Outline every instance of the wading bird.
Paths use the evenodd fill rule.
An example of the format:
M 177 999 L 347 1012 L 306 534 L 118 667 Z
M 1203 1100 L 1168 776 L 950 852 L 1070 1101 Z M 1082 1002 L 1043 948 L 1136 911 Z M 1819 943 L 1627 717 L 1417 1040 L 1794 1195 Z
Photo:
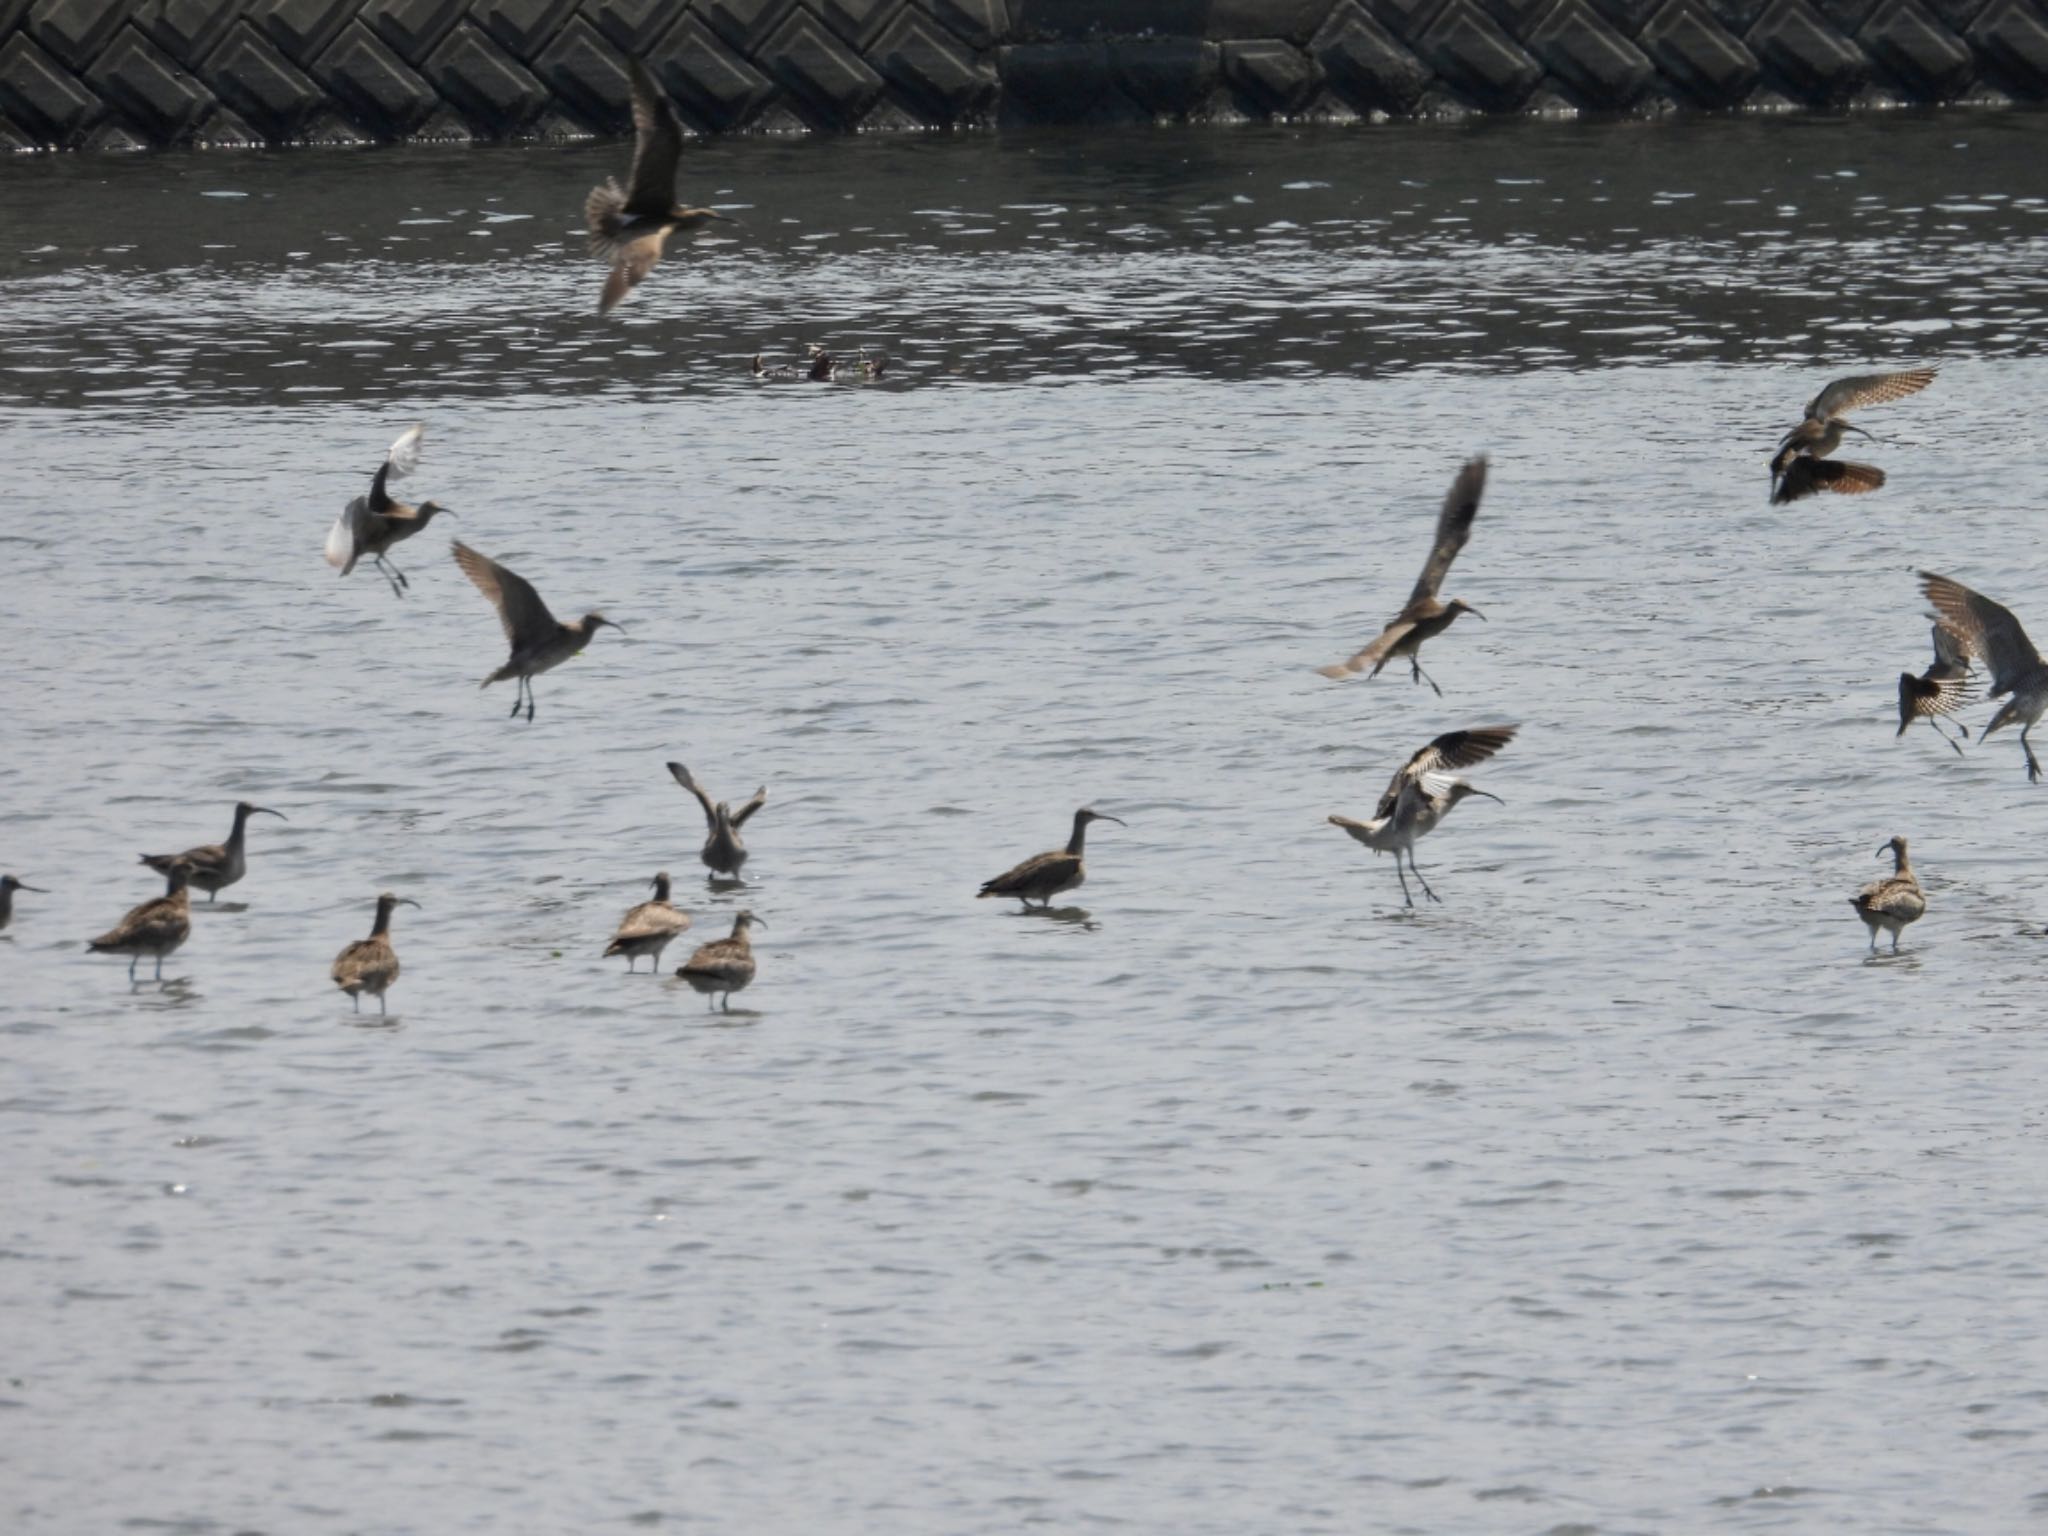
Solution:
M 281 813 L 245 801 L 236 803 L 231 831 L 224 844 L 195 847 L 176 854 L 140 856 L 140 861 L 159 873 L 168 874 L 175 863 L 182 861 L 190 867 L 190 885 L 210 893 L 210 900 L 216 900 L 220 890 L 238 883 L 246 873 L 245 832 L 248 819 L 255 814 L 266 814 L 289 820 Z
M 13 893 L 17 890 L 25 890 L 41 894 L 48 892 L 21 881 L 11 874 L 0 875 L 0 932 L 5 932 L 11 924 L 13 900 Z
M 1895 836 L 1876 852 L 1881 859 L 1888 851 L 1894 858 L 1894 873 L 1866 886 L 1849 900 L 1870 931 L 1870 950 L 1875 953 L 1879 931 L 1889 932 L 1892 938 L 1892 953 L 1898 953 L 1900 931 L 1907 925 L 1919 919 L 1926 911 L 1926 901 L 1919 883 L 1908 862 L 1906 838 Z
M 599 299 L 599 314 L 607 313 L 649 274 L 660 258 L 670 237 L 679 231 L 692 233 L 712 221 L 737 222 L 711 209 L 677 205 L 674 186 L 683 142 L 682 127 L 666 94 L 638 58 L 627 59 L 636 143 L 627 190 L 610 177 L 586 197 L 585 215 L 593 253 L 613 264 Z
M 1049 908 L 1052 896 L 1078 887 L 1085 882 L 1084 846 L 1087 826 L 1101 819 L 1125 826 L 1120 819 L 1084 807 L 1074 813 L 1071 835 L 1064 849 L 1045 852 L 1028 859 L 983 884 L 976 897 L 1017 897 L 1026 908 L 1035 897 L 1043 908 Z
M 436 515 L 449 511 L 430 499 L 414 506 L 397 501 L 388 494 L 387 481 L 404 477 L 418 465 L 424 426 L 414 425 L 394 442 L 384 463 L 377 469 L 368 495 L 350 500 L 328 534 L 323 557 L 346 577 L 365 554 L 370 557 L 390 584 L 395 595 L 401 595 L 410 582 L 387 557 L 391 547 L 427 527 Z
M 1939 718 L 1954 716 L 1963 706 L 1974 701 L 1974 688 L 1969 679 L 1968 644 L 1944 621 L 1931 626 L 1935 660 L 1920 676 L 1902 671 L 1898 681 L 1899 726 L 1894 739 L 1903 735 L 1914 721 L 1922 719 L 1961 756 L 1962 746 L 1940 729 Z M 1963 740 L 1968 740 L 1967 725 L 1952 719 Z
M 367 992 L 379 1000 L 381 1015 L 389 1015 L 385 994 L 398 978 L 401 968 L 389 936 L 391 918 L 396 905 L 403 904 L 419 908 L 419 902 L 387 892 L 378 896 L 372 932 L 367 938 L 351 942 L 338 954 L 331 968 L 331 979 L 351 998 L 355 1013 L 360 1013 L 360 994 Z
M 1851 376 L 1833 381 L 1805 406 L 1804 419 L 1783 437 L 1770 460 L 1774 505 L 1820 490 L 1855 493 L 1883 484 L 1882 472 L 1860 465 L 1850 467 L 1858 473 L 1838 475 L 1809 468 L 1798 470 L 1796 487 L 1780 483 L 1794 478 L 1794 466 L 1803 459 L 1822 460 L 1835 451 L 1847 431 L 1875 440 L 1869 433 L 1847 421 L 1844 413 L 1867 406 L 1886 403 L 1920 392 L 1934 380 L 1938 370 L 1932 366 L 1884 374 Z
M 556 620 L 530 582 L 458 541 L 451 546 L 458 565 L 496 609 L 512 652 L 505 664 L 482 681 L 482 688 L 504 679 L 516 679 L 519 686 L 511 716 L 518 716 L 523 701 L 529 723 L 533 720 L 534 706 L 531 679 L 578 654 L 589 644 L 600 626 L 624 628 L 595 610 L 568 624 Z
M 1394 656 L 1405 656 L 1411 663 L 1412 681 L 1427 681 L 1440 698 L 1443 692 L 1419 665 L 1419 646 L 1448 628 L 1460 614 L 1468 612 L 1484 619 L 1484 615 L 1461 600 L 1440 601 L 1438 591 L 1455 558 L 1468 541 L 1486 481 L 1487 460 L 1482 456 L 1468 461 L 1459 472 L 1440 510 L 1433 549 L 1406 605 L 1367 647 L 1344 662 L 1318 669 L 1326 677 L 1343 680 L 1371 666 L 1370 676 L 1376 676 Z
M 605 957 L 623 954 L 629 958 L 629 974 L 633 971 L 637 958 L 642 955 L 650 956 L 650 975 L 658 964 L 662 950 L 675 938 L 691 926 L 691 918 L 670 904 L 671 882 L 667 871 L 661 871 L 652 879 L 653 899 L 629 908 L 604 952 Z
M 134 981 L 137 960 L 146 955 L 155 957 L 155 977 L 160 982 L 162 959 L 179 948 L 190 935 L 190 909 L 188 884 L 193 868 L 182 860 L 173 862 L 168 870 L 166 895 L 131 908 L 114 928 L 87 943 L 89 952 L 130 955 L 129 978 Z
M 1980 740 L 2017 721 L 2030 782 L 2038 782 L 2043 773 L 2027 738 L 2032 727 L 2048 709 L 2048 668 L 2011 611 L 1947 577 L 1922 571 L 1920 575 L 1923 591 L 1939 617 L 1957 633 L 1970 656 L 1985 663 L 1990 673 L 1990 698 L 2012 695 L 1980 732 Z
M 1414 753 L 1394 775 L 1379 800 L 1371 820 L 1363 821 L 1332 814 L 1327 820 L 1376 852 L 1393 852 L 1406 906 L 1414 905 L 1401 868 L 1403 852 L 1429 900 L 1440 901 L 1414 863 L 1413 844 L 1436 827 L 1455 805 L 1468 796 L 1479 795 L 1500 801 L 1500 797 L 1476 788 L 1452 771 L 1473 766 L 1492 757 L 1512 740 L 1519 727 L 1512 724 L 1455 731 L 1440 736 Z
M 735 811 L 725 802 L 714 803 L 696 782 L 686 767 L 676 761 L 665 764 L 677 783 L 698 801 L 707 823 L 708 835 L 700 855 L 702 862 L 714 873 L 736 877 L 748 856 L 740 835 L 741 827 L 766 804 L 767 794 L 765 785 L 758 788 L 751 799 Z
M 748 931 L 751 926 L 768 927 L 749 911 L 743 910 L 736 915 L 730 936 L 699 947 L 675 974 L 684 980 L 696 991 L 707 996 L 720 995 L 721 1005 L 728 1012 L 730 995 L 745 988 L 755 976 L 756 968 Z

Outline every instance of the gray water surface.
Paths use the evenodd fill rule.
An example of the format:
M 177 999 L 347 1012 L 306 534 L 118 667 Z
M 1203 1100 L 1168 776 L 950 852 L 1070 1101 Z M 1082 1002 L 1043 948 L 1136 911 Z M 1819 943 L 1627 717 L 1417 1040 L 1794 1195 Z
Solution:
M 44 160 L 0 171 L 0 442 L 8 469 L 0 866 L 34 883 L 1 945 L 0 1520 L 17 1532 L 1005 1532 L 2011 1532 L 2048 1521 L 2041 837 L 2048 808 L 2008 734 L 1955 755 L 1922 726 L 1894 742 L 1894 678 L 1929 659 L 1913 570 L 1946 570 L 2048 630 L 2041 421 L 2048 412 L 2048 118 L 1950 115 L 1857 120 L 704 144 L 684 185 L 746 226 L 678 252 L 608 321 L 574 215 L 622 148 Z M 1440 730 L 1505 721 L 1523 731 L 1419 854 L 1443 904 L 1404 911 L 1393 872 L 1323 820 L 1366 813 L 1395 765 Z M 242 796 L 289 815 L 251 825 L 252 868 L 149 987 L 81 945 L 156 888 L 133 856 L 218 839 Z M 1938 384 L 1866 415 L 1883 492 L 1767 507 L 1766 450 L 1829 377 L 1928 360 Z M 1406 598 L 1456 464 L 1484 450 L 1494 469 L 1475 535 L 1445 589 L 1480 607 L 1424 653 L 1443 700 L 1393 668 L 1372 683 L 1322 680 Z M 537 683 L 535 724 L 508 722 L 497 624 L 447 556 L 444 529 L 526 573 L 564 615 L 595 606 L 629 626 Z M 415 419 L 427 456 L 403 489 L 457 513 L 396 552 L 412 594 L 322 564 L 326 525 Z M 1127 819 L 1094 831 L 1087 884 L 1044 918 L 973 898 L 978 882 L 1060 839 L 1081 803 Z M 392 1018 L 353 1018 L 325 971 L 385 887 L 403 893 Z M 1911 836 L 1930 913 L 1877 960 L 1846 903 L 1894 831 Z M 759 978 L 723 1016 L 666 974 L 744 904 L 764 916 Z M 703 881 L 700 819 L 665 759 L 736 802 L 766 781 L 743 890 Z M 659 867 L 697 923 L 650 978 L 598 952 Z M 818 343 L 895 359 L 878 385 L 757 385 L 747 359 Z

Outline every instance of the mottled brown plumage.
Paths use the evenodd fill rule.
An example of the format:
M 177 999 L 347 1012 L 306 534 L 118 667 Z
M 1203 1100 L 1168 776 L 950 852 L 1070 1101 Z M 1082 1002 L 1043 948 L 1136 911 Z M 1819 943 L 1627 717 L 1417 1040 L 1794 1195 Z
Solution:
M 1887 481 L 1883 470 L 1856 462 L 1800 456 L 1792 459 L 1776 480 L 1771 498 L 1772 505 L 1783 505 L 1823 491 L 1839 494 L 1861 494 L 1881 488 Z
M 768 926 L 750 912 L 743 910 L 736 915 L 730 936 L 699 947 L 675 974 L 702 995 L 719 997 L 722 1007 L 728 1012 L 731 993 L 745 988 L 757 973 L 748 931 L 752 925 Z
M 1396 655 L 1410 659 L 1412 681 L 1427 681 L 1440 698 L 1443 692 L 1419 665 L 1420 646 L 1449 627 L 1462 612 L 1485 617 L 1460 599 L 1443 602 L 1439 596 L 1440 587 L 1456 557 L 1468 541 L 1486 481 L 1487 461 L 1483 456 L 1468 461 L 1459 472 L 1441 508 L 1431 553 L 1406 605 L 1370 644 L 1344 662 L 1319 668 L 1322 675 L 1338 680 L 1353 676 L 1370 666 L 1369 676 L 1376 676 Z
M 380 1014 L 389 1014 L 385 995 L 400 975 L 400 965 L 389 935 L 390 921 L 396 904 L 419 906 L 416 901 L 386 892 L 378 896 L 373 929 L 367 938 L 350 942 L 337 956 L 331 968 L 331 978 L 351 999 L 356 1012 L 360 1013 L 360 995 L 366 992 L 380 1000 Z
M 130 954 L 129 978 L 134 981 L 137 961 L 146 955 L 155 957 L 155 980 L 161 980 L 162 959 L 184 944 L 190 933 L 190 909 L 188 885 L 193 870 L 190 864 L 177 859 L 168 868 L 166 895 L 131 908 L 114 928 L 87 943 L 89 952 Z
M 1967 642 L 1943 621 L 1931 627 L 1935 658 L 1923 674 L 1900 673 L 1898 683 L 1899 726 L 1894 738 L 1901 737 L 1915 720 L 1926 719 L 1932 729 L 1961 756 L 1962 747 L 1939 728 L 1939 718 L 1953 716 L 1966 704 L 1974 701 L 1975 691 L 1970 678 Z M 1958 720 L 1953 721 L 1963 740 L 1968 740 L 1968 727 Z
M 2029 742 L 2030 729 L 2048 709 L 2048 667 L 2011 611 L 1947 577 L 1923 571 L 1920 575 L 1923 591 L 1938 616 L 1959 636 L 1969 656 L 1985 663 L 1991 677 L 1990 698 L 2012 695 L 1980 733 L 1980 740 L 2017 721 L 2030 782 L 2039 782 L 2043 772 Z
M 1901 929 L 1922 917 L 1926 909 L 1924 893 L 1908 862 L 1906 838 L 1895 836 L 1877 852 L 1879 857 L 1890 851 L 1894 859 L 1894 873 L 1864 887 L 1849 901 L 1870 931 L 1870 950 L 1875 953 L 1879 931 L 1888 932 L 1892 935 L 1892 952 L 1897 954 Z
M 190 867 L 190 884 L 210 893 L 210 900 L 217 900 L 219 891 L 240 881 L 246 873 L 245 834 L 248 819 L 255 814 L 265 814 L 289 820 L 280 813 L 245 801 L 236 803 L 230 835 L 223 844 L 198 846 L 176 854 L 139 856 L 141 862 L 159 873 L 168 874 L 173 864 L 182 861 Z
M 675 186 L 683 139 L 683 129 L 666 94 L 638 58 L 627 59 L 636 142 L 628 187 L 622 190 L 613 178 L 592 189 L 586 198 L 585 215 L 593 252 L 613 264 L 600 296 L 599 314 L 607 313 L 652 271 L 672 234 L 695 231 L 711 221 L 735 222 L 711 209 L 682 206 L 675 202 Z
M 606 957 L 623 954 L 629 958 L 629 974 L 634 968 L 638 956 L 647 955 L 651 959 L 650 975 L 658 964 L 662 949 L 691 926 L 691 917 L 670 904 L 671 882 L 668 871 L 661 871 L 651 880 L 655 895 L 651 900 L 632 907 L 625 913 L 604 953 Z
M 1938 370 L 1932 366 L 1883 374 L 1850 376 L 1834 381 L 1808 403 L 1802 421 L 1789 430 L 1771 456 L 1772 504 L 1781 504 L 1821 489 L 1850 492 L 1866 491 L 1883 484 L 1883 474 L 1867 466 L 1852 466 L 1860 474 L 1844 477 L 1826 476 L 1810 469 L 1797 471 L 1800 485 L 1788 495 L 1782 482 L 1794 474 L 1796 465 L 1832 454 L 1848 431 L 1870 438 L 1869 434 L 1846 420 L 1844 412 L 1893 401 L 1921 391 L 1935 379 Z
M 1017 897 L 1027 908 L 1034 897 L 1042 907 L 1049 907 L 1052 896 L 1080 886 L 1085 880 L 1084 846 L 1087 827 L 1097 819 L 1125 825 L 1120 819 L 1085 808 L 1075 811 L 1070 837 L 1064 849 L 1037 854 L 983 884 L 976 897 Z

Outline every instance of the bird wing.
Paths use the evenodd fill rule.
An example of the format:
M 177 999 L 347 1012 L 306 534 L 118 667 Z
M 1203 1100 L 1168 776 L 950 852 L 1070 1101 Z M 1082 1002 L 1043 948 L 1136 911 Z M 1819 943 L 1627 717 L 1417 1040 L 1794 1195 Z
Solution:
M 1057 867 L 1080 862 L 1079 857 L 1059 849 L 1031 857 L 1002 874 L 984 883 L 979 895 L 1005 895 L 1014 893 L 1019 887 L 1032 887 L 1038 878 L 1054 871 Z
M 1794 458 L 1785 468 L 1772 498 L 1772 504 L 1784 504 L 1824 490 L 1840 494 L 1862 494 L 1882 487 L 1887 480 L 1884 471 L 1871 466 L 1840 460 L 1803 457 Z
M 749 818 L 764 806 L 768 797 L 765 785 L 758 788 L 754 794 L 732 817 L 732 823 L 735 828 L 743 827 Z
M 667 902 L 653 901 L 635 906 L 624 915 L 614 936 L 614 941 L 650 937 L 660 934 L 677 934 L 689 927 L 689 918 Z
M 1937 665 L 1967 670 L 1969 659 L 1969 647 L 1966 639 L 1947 623 L 1938 621 L 1932 627 L 1932 639 Z
M 677 783 L 696 798 L 709 825 L 715 825 L 715 812 L 713 804 L 708 795 L 697 783 L 686 766 L 676 762 L 668 762 L 666 766 Z
M 2019 676 L 2041 665 L 2041 658 L 2012 611 L 1949 578 L 1924 571 L 1920 573 L 1923 592 L 1941 618 L 1950 625 L 1968 648 L 1969 654 L 1986 662 L 1992 674 L 1992 697 L 2007 693 Z
M 1453 731 L 1439 736 L 1413 754 L 1391 779 L 1376 809 L 1375 818 L 1386 816 L 1394 811 L 1404 785 L 1452 770 L 1472 767 L 1490 758 L 1510 743 L 1519 728 L 1515 723 Z
M 668 229 L 662 226 L 618 247 L 617 258 L 610 270 L 600 296 L 599 315 L 607 313 L 614 307 L 653 270 L 663 252 Z
M 636 142 L 625 212 L 636 217 L 661 217 L 669 213 L 675 204 L 675 185 L 683 138 L 681 125 L 667 96 L 640 60 L 630 57 L 627 62 L 630 81 Z
M 1440 511 L 1435 540 L 1431 553 L 1409 599 L 1411 605 L 1428 598 L 1435 598 L 1452 562 L 1468 541 L 1485 483 L 1488 460 L 1481 456 L 1466 462 L 1453 482 Z
M 1339 679 L 1355 675 L 1370 666 L 1376 667 L 1416 626 L 1413 620 L 1398 618 L 1390 624 L 1366 647 L 1344 662 L 1325 666 L 1317 670 L 1324 676 Z
M 420 460 L 424 428 L 423 424 L 416 424 L 404 432 L 393 442 L 387 456 L 386 464 L 393 478 L 402 478 L 414 471 Z
M 323 553 L 326 562 L 346 575 L 353 570 L 357 550 L 365 535 L 371 514 L 366 498 L 359 497 L 351 500 L 338 516 L 327 537 Z
M 1833 381 L 1808 405 L 1808 417 L 1823 419 L 1865 406 L 1886 403 L 1919 392 L 1933 381 L 1938 371 L 1934 366 L 1889 373 L 1852 376 Z
M 465 574 L 496 608 L 508 641 L 515 650 L 557 627 L 557 622 L 532 585 L 517 574 L 456 540 L 452 546 L 455 560 Z

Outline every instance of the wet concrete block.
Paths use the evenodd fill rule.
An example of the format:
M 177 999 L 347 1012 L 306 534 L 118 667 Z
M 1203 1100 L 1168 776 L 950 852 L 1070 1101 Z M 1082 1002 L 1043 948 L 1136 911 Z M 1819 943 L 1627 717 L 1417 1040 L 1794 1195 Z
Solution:
M 1853 38 L 1876 12 L 1884 0 L 1813 0 L 1815 7 L 1828 24 L 1847 38 Z
M 531 62 L 571 20 L 579 9 L 578 0 L 470 0 L 469 19 L 484 29 L 497 43 L 523 62 Z
M 51 57 L 76 72 L 85 71 L 127 17 L 130 7 L 125 0 L 35 0 L 24 22 L 24 29 Z
M 1334 6 L 1334 0 L 1211 0 L 1206 13 L 1204 35 L 1211 40 L 1255 40 L 1278 39 L 1304 45 L 1323 25 Z
M 1776 0 L 1745 37 L 1775 85 L 1797 100 L 1816 106 L 1845 102 L 1867 83 L 1870 61 L 1858 47 L 1839 36 L 1807 0 Z
M 1083 42 L 1019 44 L 998 50 L 998 70 L 1002 85 L 1000 109 L 1005 119 L 1024 122 L 1090 123 L 1144 121 L 1145 113 L 1117 89 L 1106 44 Z
M 1959 36 L 1965 35 L 1978 16 L 1986 10 L 1988 0 L 1923 0 L 1925 8 L 1946 28 Z
M 407 64 L 419 67 L 463 16 L 468 0 L 363 0 L 357 17 L 394 49 Z
M 590 129 L 609 134 L 631 133 L 630 82 L 614 48 L 589 21 L 577 16 L 528 64 L 538 79 Z
M 72 73 L 25 34 L 19 31 L 0 48 L 0 110 L 39 144 L 66 145 L 74 143 L 105 114 L 105 106 L 98 96 L 80 84 Z
M 1294 115 L 1308 107 L 1324 84 L 1324 71 L 1310 54 L 1284 40 L 1226 41 L 1220 47 L 1220 65 L 1224 78 L 1242 95 L 1266 113 Z
M 950 124 L 989 110 L 998 85 L 993 69 L 981 63 L 973 51 L 948 29 L 941 27 L 916 8 L 903 9 L 887 32 L 867 51 L 868 61 L 890 84 L 934 120 Z
M 1201 108 L 1220 81 L 1220 52 L 1216 44 L 1189 37 L 1159 37 L 1153 38 L 1118 39 L 1110 44 L 1110 66 L 1120 90 L 1153 116 L 1183 117 Z
M 1635 40 L 1667 0 L 1592 0 L 1594 7 L 1612 25 L 1625 36 Z
M 1857 34 L 1857 42 L 1887 76 L 1904 86 L 1914 99 L 1949 100 L 1961 95 L 1975 79 L 1978 61 L 1966 43 L 1938 20 L 1919 0 L 1888 0 Z
M 487 136 L 501 137 L 520 132 L 548 103 L 548 93 L 543 85 L 477 28 L 465 22 L 457 26 L 426 61 L 421 71 L 426 81 L 474 127 Z
M 232 111 L 222 107 L 217 107 L 195 130 L 190 141 L 195 149 L 251 149 L 264 147 L 266 141 L 262 134 Z
M 673 0 L 583 0 L 579 16 L 620 49 L 636 57 L 644 57 L 663 34 L 678 23 L 678 8 Z
M 243 12 L 245 0 L 154 0 L 135 9 L 134 22 L 155 45 L 180 64 L 191 68 L 212 50 Z
M 686 110 L 714 130 L 727 131 L 740 127 L 761 112 L 778 94 L 774 83 L 726 45 L 701 21 L 692 15 L 661 41 L 656 51 L 647 57 L 648 67 Z
M 1968 30 L 1967 38 L 1987 72 L 2009 90 L 2036 100 L 2048 95 L 2048 20 L 2024 0 L 1992 0 Z
M 200 76 L 215 96 L 270 140 L 290 138 L 325 101 L 325 91 L 294 66 L 270 40 L 246 23 L 233 29 L 201 64 Z
M 249 0 L 247 18 L 294 64 L 304 66 L 317 57 L 354 15 L 353 6 L 340 0 Z
M 1107 35 L 1171 35 L 1203 37 L 1210 0 L 1066 0 L 1010 0 L 1011 37 L 1021 42 L 1087 39 Z
M 377 136 L 397 138 L 410 134 L 442 104 L 439 94 L 360 20 L 347 27 L 312 65 L 311 74 L 328 92 L 331 100 L 363 128 Z
M 978 50 L 990 49 L 1009 37 L 1011 28 L 1006 0 L 916 0 L 935 20 Z
M 1722 26 L 1739 36 L 1746 36 L 1768 4 L 1770 0 L 1698 0 Z
M 1698 0 L 1668 0 L 1639 34 L 1638 42 L 1682 96 L 1698 106 L 1723 107 L 1741 102 L 1757 84 L 1762 67 L 1745 43 L 1724 28 Z
M 1416 54 L 1447 83 L 1485 110 L 1510 111 L 1521 108 L 1543 76 L 1543 67 L 1514 41 L 1475 0 L 1451 0 L 1417 41 Z
M 856 125 L 855 131 L 862 133 L 904 133 L 921 131 L 928 125 L 885 97 Z
M 782 21 L 793 5 L 793 0 L 698 0 L 694 10 L 725 43 L 750 58 Z
M 138 153 L 146 151 L 152 147 L 148 140 L 124 124 L 110 120 L 102 123 L 88 133 L 78 147 L 90 153 L 100 154 L 119 153 Z
M 909 0 L 810 0 L 815 13 L 834 34 L 855 49 L 864 51 L 893 23 L 899 13 L 906 8 Z
M 1448 0 L 1368 0 L 1367 8 L 1372 20 L 1406 45 L 1412 47 L 1433 22 Z M 1339 4 L 1326 28 L 1344 14 L 1348 4 Z
M 1519 42 L 1526 43 L 1528 34 L 1552 8 L 1557 0 L 1476 0 L 1510 36 Z
M 1524 35 L 1529 48 L 1577 101 L 1597 109 L 1618 110 L 1629 107 L 1647 91 L 1655 77 L 1655 67 L 1641 50 L 1607 23 L 1586 0 L 1558 0 Z
M 100 54 L 85 77 L 87 84 L 160 145 L 180 142 L 213 106 L 211 93 L 199 89 L 189 74 L 134 28 L 122 28 Z
M 1336 9 L 1309 48 L 1335 93 L 1348 105 L 1363 113 L 1413 114 L 1433 80 L 1432 70 L 1354 2 L 1345 4 Z
M 864 116 L 881 95 L 885 83 L 858 53 L 832 34 L 808 8 L 799 6 L 762 46 L 754 60 L 770 77 L 836 127 L 850 129 Z

